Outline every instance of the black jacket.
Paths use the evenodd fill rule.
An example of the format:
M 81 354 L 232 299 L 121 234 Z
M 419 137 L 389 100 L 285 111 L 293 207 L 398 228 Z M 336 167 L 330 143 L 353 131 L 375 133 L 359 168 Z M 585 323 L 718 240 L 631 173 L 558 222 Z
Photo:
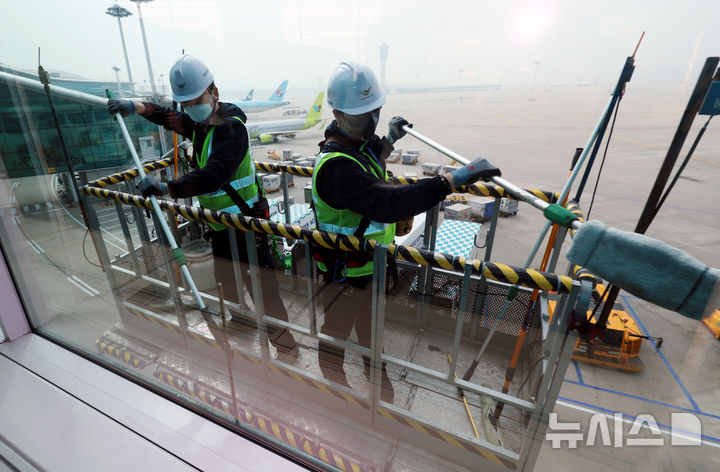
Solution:
M 232 117 L 238 116 L 246 123 L 246 114 L 235 105 L 219 102 L 219 114 L 225 120 L 221 125 L 215 125 L 212 146 L 212 152 L 205 167 L 201 169 L 197 169 L 196 158 L 190 163 L 196 168 L 190 172 L 174 180 L 168 181 L 168 190 L 171 197 L 180 198 L 195 196 L 216 191 L 223 185 L 228 182 L 245 157 L 249 148 L 248 134 L 245 126 Z M 151 121 L 183 136 L 188 139 L 193 139 L 193 131 L 195 135 L 193 146 L 195 156 L 200 157 L 206 137 L 210 127 L 196 123 L 185 113 L 173 110 L 151 103 L 144 103 L 146 110 L 142 116 Z
M 355 162 L 350 159 L 338 157 L 324 163 L 315 179 L 317 192 L 321 199 L 334 208 L 339 209 L 349 209 L 372 220 L 384 223 L 391 223 L 412 217 L 427 210 L 443 200 L 451 191 L 445 179 L 440 176 L 421 180 L 416 184 L 394 186 L 366 172 Z M 325 141 L 319 143 L 322 153 L 340 152 L 353 156 L 369 168 L 368 156 L 360 152 L 363 141 L 354 140 L 337 127 L 334 120 L 325 131 Z M 385 167 L 383 148 L 389 145 L 386 140 L 375 135 L 366 142 L 365 149 L 367 154 L 376 156 L 376 161 L 384 171 Z M 340 136 L 343 144 L 327 140 L 334 136 Z

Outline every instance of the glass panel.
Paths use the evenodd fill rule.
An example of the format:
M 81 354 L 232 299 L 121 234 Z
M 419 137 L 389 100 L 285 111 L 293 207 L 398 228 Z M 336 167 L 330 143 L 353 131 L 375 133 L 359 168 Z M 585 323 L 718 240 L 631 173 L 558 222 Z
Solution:
M 0 240 L 35 331 L 74 349 L 313 468 L 347 470 L 591 470 L 609 462 L 621 468 L 717 469 L 720 432 L 717 368 L 720 312 L 702 321 L 679 316 L 667 302 L 656 305 L 622 291 L 602 333 L 585 313 L 602 316 L 604 287 L 561 277 L 573 271 L 565 256 L 573 240 L 564 230 L 552 237 L 530 196 L 510 198 L 490 183 L 449 193 L 443 176 L 459 169 L 429 138 L 466 157 L 487 156 L 507 180 L 548 201 L 564 187 L 575 148 L 585 147 L 571 193 L 587 216 L 624 231 L 634 229 L 701 71 L 716 29 L 709 13 L 668 31 L 683 47 L 643 43 L 615 123 L 612 91 L 642 31 L 599 8 L 579 9 L 575 4 L 484 6 L 471 2 L 417 8 L 416 3 L 276 2 L 261 6 L 216 1 L 197 9 L 192 3 L 137 2 L 130 12 L 145 15 L 155 75 L 125 58 L 118 43 L 103 52 L 93 46 L 117 41 L 114 25 L 129 26 L 127 18 L 109 18 L 99 10 L 65 19 L 62 27 L 82 33 L 51 38 L 65 52 L 49 54 L 52 105 L 34 70 L 35 53 L 3 54 L 16 63 L 0 65 L 0 179 L 7 196 L 0 203 Z M 718 168 L 719 133 L 709 125 L 678 183 L 646 234 L 677 247 L 711 267 L 720 267 Z M 392 116 L 406 116 L 415 126 L 390 155 L 357 139 L 372 123 L 329 112 L 322 96 L 339 61 L 352 59 L 369 64 L 378 82 L 360 88 L 366 98 L 383 85 L 386 97 L 375 133 L 385 136 Z M 220 125 L 221 113 L 201 127 L 173 115 L 168 78 L 177 47 L 162 42 L 172 36 L 193 38 L 193 52 L 210 66 L 226 114 L 244 118 Z M 244 178 L 253 166 L 224 166 L 221 160 L 245 160 L 247 129 L 261 193 L 268 201 L 267 221 L 238 219 L 237 199 L 211 200 L 221 183 Z M 355 211 L 381 222 L 415 216 L 412 228 L 388 248 L 314 231 L 317 211 L 336 227 L 356 227 L 363 221 Z M 207 169 L 194 169 L 207 142 L 202 139 L 173 148 L 174 133 L 134 113 L 120 120 L 106 111 L 105 89 L 136 101 L 135 108 L 166 126 L 200 134 L 216 125 Z M 355 188 L 368 177 L 350 160 L 318 162 L 319 142 L 330 136 L 334 142 L 324 151 L 342 151 L 371 167 L 383 159 L 394 180 Z M 168 181 L 176 199 L 160 195 L 161 212 L 139 194 L 135 163 L 125 133 L 151 176 Z M 671 262 L 652 283 L 686 287 Z M 26 43 L 11 21 L 29 28 L 31 20 L 9 11 L 6 32 Z M 686 18 L 681 7 L 654 6 L 657 17 Z M 311 176 L 319 164 L 331 178 L 317 186 L 314 208 Z M 142 57 L 139 33 L 126 30 L 132 58 Z M 698 115 L 689 130 L 685 153 L 707 118 Z M 608 123 L 593 165 L 590 158 L 601 123 Z M 126 70 L 109 78 L 111 63 L 133 65 L 134 80 Z M 254 186 L 239 187 L 240 200 L 255 198 Z M 247 36 L 242 62 L 229 61 Z M 63 15 L 55 4 L 41 6 L 49 17 Z M 662 439 L 655 449 L 629 439 Z M 582 433 L 577 448 L 570 448 L 568 434 Z M 628 250 L 627 266 L 646 263 Z M 201 212 L 199 204 L 233 213 Z M 702 443 L 693 448 L 675 447 L 682 441 Z M 657 302 L 658 294 L 648 289 L 643 297 Z M 600 425 L 592 446 L 588 434 Z

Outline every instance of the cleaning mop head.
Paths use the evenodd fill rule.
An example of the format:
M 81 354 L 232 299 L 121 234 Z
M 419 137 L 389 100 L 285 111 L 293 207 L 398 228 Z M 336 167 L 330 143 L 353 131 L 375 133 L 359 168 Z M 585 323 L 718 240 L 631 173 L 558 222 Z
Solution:
M 684 252 L 661 241 L 640 234 L 607 227 L 603 222 L 591 221 L 582 225 L 576 233 L 567 257 L 571 262 L 586 268 L 596 275 L 609 281 L 633 295 L 670 310 L 675 311 L 690 318 L 700 319 L 709 314 L 720 304 L 720 270 L 708 267 Z

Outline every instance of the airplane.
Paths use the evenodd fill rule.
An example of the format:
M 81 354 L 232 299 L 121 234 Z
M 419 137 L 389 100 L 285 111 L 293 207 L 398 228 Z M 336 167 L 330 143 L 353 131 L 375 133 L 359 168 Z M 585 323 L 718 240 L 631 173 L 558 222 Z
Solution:
M 321 114 L 324 97 L 324 92 L 320 92 L 313 104 L 308 111 L 307 115 L 303 118 L 269 121 L 264 122 L 248 123 L 246 126 L 251 139 L 257 139 L 258 143 L 265 144 L 278 141 L 278 137 L 282 135 L 294 135 L 295 132 L 311 128 L 315 126 L 322 121 Z
M 252 101 L 254 92 L 254 88 L 251 88 L 249 92 L 245 98 L 244 97 L 243 101 Z
M 284 80 L 280 85 L 267 100 L 252 100 L 254 88 L 243 101 L 231 102 L 246 112 L 256 113 L 287 105 L 291 102 L 282 100 L 286 90 L 288 82 L 288 80 Z

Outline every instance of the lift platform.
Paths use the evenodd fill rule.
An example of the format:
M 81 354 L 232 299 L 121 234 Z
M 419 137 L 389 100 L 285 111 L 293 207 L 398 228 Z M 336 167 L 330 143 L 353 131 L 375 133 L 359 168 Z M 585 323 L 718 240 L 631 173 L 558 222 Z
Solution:
M 433 250 L 438 227 L 438 207 L 426 214 L 426 242 L 419 248 L 392 245 L 373 248 L 377 267 L 385 267 L 388 255 L 396 259 L 400 276 L 386 297 L 384 269 L 374 274 L 372 315 L 373 347 L 369 352 L 357 344 L 325 336 L 321 339 L 345 346 L 349 387 L 323 378 L 317 364 L 317 346 L 322 315 L 316 296 L 319 289 L 309 244 L 321 242 L 344 251 L 359 246 L 355 239 L 284 223 L 234 216 L 170 202 L 161 202 L 163 211 L 181 217 L 176 234 L 180 246 L 196 237 L 195 221 L 218 221 L 235 231 L 245 231 L 249 252 L 254 246 L 254 230 L 294 240 L 292 271 L 275 273 L 290 319 L 285 323 L 251 306 L 249 292 L 260 293 L 260 268 L 251 253 L 249 266 L 235 261 L 235 270 L 249 270 L 253 283 L 241 288 L 246 306 L 220 302 L 216 289 L 200 291 L 208 310 L 200 312 L 172 268 L 171 258 L 162 242 L 151 238 L 141 210 L 146 204 L 143 198 L 104 187 L 134 177 L 130 172 L 93 181 L 82 187 L 83 195 L 133 206 L 141 244 L 129 243 L 130 251 L 111 261 L 102 253 L 121 321 L 97 337 L 96 350 L 137 380 L 157 385 L 165 395 L 191 403 L 241 432 L 299 456 L 344 470 L 380 470 L 389 462 L 407 470 L 531 470 L 544 439 L 548 411 L 552 411 L 578 335 L 567 331 L 568 318 L 580 300 L 589 300 L 589 294 L 578 296 L 585 288 L 568 277 L 522 269 Z M 465 369 L 484 340 L 509 289 L 519 282 L 519 292 L 472 379 L 457 379 L 454 372 Z M 283 358 L 267 342 L 267 324 L 291 329 L 301 345 L 298 360 Z M 365 378 L 361 354 L 368 354 L 378 366 L 385 362 L 396 393 L 392 404 L 381 400 L 379 384 Z M 507 411 L 497 424 L 503 444 L 486 428 L 472 431 L 458 388 L 465 392 L 471 417 L 485 423 L 489 404 L 503 402 Z M 516 369 L 520 385 L 506 394 L 502 389 L 511 349 L 521 332 L 528 340 Z M 531 290 L 543 287 L 558 291 L 558 315 L 551 320 L 542 304 L 536 304 L 526 325 Z M 310 174 L 313 170 L 281 164 L 258 163 L 258 169 Z M 99 232 L 98 220 L 89 214 L 90 231 Z M 220 306 L 231 308 L 235 316 L 231 321 Z M 164 166 L 153 162 L 152 170 Z

